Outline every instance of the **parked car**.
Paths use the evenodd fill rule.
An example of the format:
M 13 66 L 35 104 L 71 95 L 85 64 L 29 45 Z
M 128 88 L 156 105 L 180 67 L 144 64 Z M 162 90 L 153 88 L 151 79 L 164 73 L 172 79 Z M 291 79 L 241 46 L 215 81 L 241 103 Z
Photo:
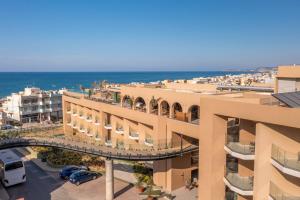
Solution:
M 3 125 L 2 127 L 1 125 L 1 130 L 7 130 L 15 128 L 11 125 Z
M 80 171 L 73 173 L 70 177 L 69 181 L 72 183 L 77 185 L 77 186 L 81 184 L 82 183 L 92 180 L 94 180 L 99 177 L 102 176 L 100 173 L 89 171 L 84 170 L 80 170 Z
M 89 169 L 85 166 L 81 166 L 69 165 L 70 166 L 66 166 L 63 168 L 62 169 L 59 173 L 59 176 L 63 179 L 68 180 L 71 175 L 72 174 L 78 171 L 83 170 L 87 170 Z

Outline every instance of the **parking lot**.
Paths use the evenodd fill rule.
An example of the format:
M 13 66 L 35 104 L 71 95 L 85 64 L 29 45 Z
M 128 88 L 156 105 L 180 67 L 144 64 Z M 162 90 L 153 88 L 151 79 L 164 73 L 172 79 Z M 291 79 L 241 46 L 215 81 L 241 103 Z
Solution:
M 105 200 L 105 175 L 95 180 L 88 182 L 82 184 L 78 186 L 74 185 L 67 181 L 62 180 L 58 177 L 58 173 L 52 172 L 46 172 L 41 169 L 35 164 L 31 161 L 27 160 L 25 163 L 27 178 L 27 182 L 23 184 L 18 185 L 7 188 L 7 191 L 9 195 L 11 200 L 15 200 L 24 198 L 26 200 L 93 200 Z M 134 187 L 128 183 L 117 179 L 116 178 L 114 182 L 115 194 L 115 199 L 120 200 L 135 200 L 139 199 L 138 195 Z M 21 157 L 21 153 L 15 152 L 18 153 Z

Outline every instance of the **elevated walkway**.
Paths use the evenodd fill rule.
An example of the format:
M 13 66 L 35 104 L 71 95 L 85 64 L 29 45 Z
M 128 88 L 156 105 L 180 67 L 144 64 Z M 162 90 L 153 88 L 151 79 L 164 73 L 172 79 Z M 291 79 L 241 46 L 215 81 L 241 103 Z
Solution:
M 141 148 L 129 149 L 120 149 L 107 146 L 97 143 L 92 143 L 85 141 L 66 136 L 62 133 L 58 133 L 57 127 L 52 128 L 48 127 L 44 129 L 43 128 L 35 129 L 26 129 L 7 132 L 2 132 L 0 135 L 0 149 L 3 149 L 19 147 L 36 146 L 53 147 L 95 155 L 108 158 L 109 159 L 127 160 L 136 161 L 150 161 L 167 159 L 176 157 L 191 152 L 198 151 L 198 146 L 192 144 L 178 145 L 170 146 L 170 144 L 166 145 L 165 148 L 154 149 L 144 149 L 142 145 Z

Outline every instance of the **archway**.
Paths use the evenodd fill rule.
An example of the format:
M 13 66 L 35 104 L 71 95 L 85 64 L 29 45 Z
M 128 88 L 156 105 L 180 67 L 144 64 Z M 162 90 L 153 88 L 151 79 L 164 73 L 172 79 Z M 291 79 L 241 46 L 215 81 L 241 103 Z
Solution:
M 146 104 L 143 98 L 141 97 L 137 97 L 135 100 L 134 105 L 134 109 L 137 110 L 141 111 L 142 112 L 146 112 Z
M 162 101 L 160 105 L 160 114 L 161 116 L 165 116 L 169 117 L 170 115 L 170 107 L 167 101 Z

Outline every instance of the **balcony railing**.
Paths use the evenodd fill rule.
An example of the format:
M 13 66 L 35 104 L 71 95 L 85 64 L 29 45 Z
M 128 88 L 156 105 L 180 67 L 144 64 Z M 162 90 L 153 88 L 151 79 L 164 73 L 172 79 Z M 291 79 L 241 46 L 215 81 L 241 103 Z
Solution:
M 245 160 L 253 160 L 255 156 L 255 145 L 253 144 L 242 144 L 238 142 L 230 142 L 226 144 L 224 148 L 229 154 L 235 157 Z
M 138 140 L 139 138 L 139 134 L 136 132 L 130 132 L 129 134 L 129 138 L 133 140 Z
M 112 146 L 112 142 L 111 139 L 106 139 L 105 141 L 105 145 L 111 147 Z
M 271 181 L 270 186 L 270 195 L 269 193 L 270 199 L 275 200 L 300 200 L 300 195 L 298 196 L 291 195 L 282 191 L 282 190 L 273 183 Z
M 87 136 L 92 137 L 93 135 L 93 134 L 90 129 L 87 129 L 85 132 Z
M 84 133 L 85 132 L 84 127 L 80 127 L 79 131 L 82 133 Z
M 73 110 L 72 113 L 73 116 L 77 116 L 77 111 L 75 110 Z
M 104 128 L 108 130 L 111 130 L 112 129 L 112 125 L 108 123 L 104 125 Z
M 92 122 L 92 116 L 87 116 L 86 119 L 88 122 Z
M 248 196 L 252 196 L 253 194 L 253 177 L 241 177 L 239 174 L 235 173 L 226 173 L 228 174 L 224 177 L 224 181 L 227 186 L 233 191 L 241 195 Z
M 79 112 L 79 117 L 83 119 L 84 117 L 83 113 L 81 112 Z
M 117 128 L 116 128 L 115 132 L 118 134 L 124 134 L 124 129 L 121 127 Z
M 95 136 L 95 140 L 97 141 L 101 141 L 101 139 L 98 133 L 96 133 Z
M 72 126 L 75 130 L 77 128 L 77 124 L 75 123 L 74 122 Z
M 272 147 L 272 151 L 271 156 L 272 160 L 271 161 L 274 166 L 278 169 L 284 173 L 300 178 L 300 152 L 296 153 L 292 153 L 288 152 L 273 144 Z
M 125 147 L 124 142 L 117 142 L 116 145 L 117 150 L 118 149 L 125 150 Z
M 72 113 L 72 111 L 70 107 L 69 106 L 66 110 L 67 113 L 70 114 Z
M 153 139 L 151 138 L 145 138 L 145 142 L 144 140 L 145 145 L 150 146 L 152 147 L 153 145 Z
M 117 102 L 112 99 L 108 99 L 100 97 L 92 97 L 84 96 L 84 98 L 92 101 L 104 103 L 114 105 L 118 105 L 119 107 L 120 103 Z

